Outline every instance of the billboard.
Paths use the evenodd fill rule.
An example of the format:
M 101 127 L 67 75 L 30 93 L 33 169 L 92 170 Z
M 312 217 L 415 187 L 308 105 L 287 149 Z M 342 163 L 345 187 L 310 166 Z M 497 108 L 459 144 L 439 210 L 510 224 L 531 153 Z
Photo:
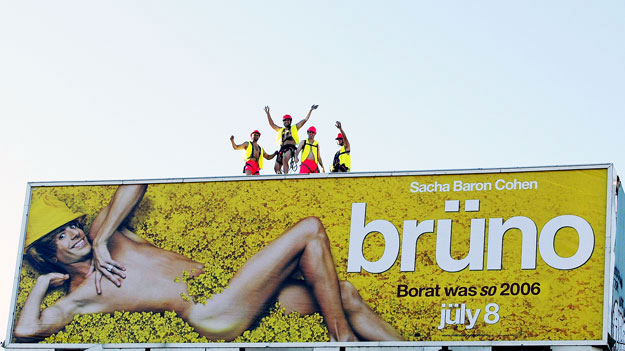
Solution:
M 8 341 L 12 344 L 104 344 L 169 343 L 217 346 L 221 343 L 343 343 L 370 341 L 377 345 L 476 344 L 593 344 L 606 344 L 609 282 L 609 235 L 612 212 L 612 165 L 588 166 L 464 171 L 266 177 L 91 183 L 31 183 L 24 232 L 25 261 L 21 262 Z

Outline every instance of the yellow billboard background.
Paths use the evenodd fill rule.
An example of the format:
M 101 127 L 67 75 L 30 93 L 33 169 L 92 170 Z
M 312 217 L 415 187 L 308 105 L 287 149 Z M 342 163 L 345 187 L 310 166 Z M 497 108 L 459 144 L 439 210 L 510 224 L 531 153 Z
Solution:
M 531 340 L 598 340 L 602 339 L 604 286 L 607 169 L 508 173 L 329 178 L 150 184 L 144 198 L 129 221 L 135 232 L 158 247 L 179 253 L 206 265 L 204 274 L 190 279 L 188 273 L 181 273 L 180 279 L 188 282 L 189 296 L 181 296 L 200 303 L 223 290 L 234 273 L 255 253 L 293 224 L 306 216 L 318 216 L 323 223 L 331 242 L 338 278 L 351 282 L 374 311 L 393 326 L 409 341 L 508 341 Z M 539 232 L 545 223 L 556 216 L 570 214 L 584 218 L 594 229 L 595 245 L 592 257 L 581 267 L 571 270 L 557 270 L 544 263 L 538 254 L 536 270 L 521 270 L 521 236 L 517 230 L 510 230 L 504 238 L 502 270 L 445 272 L 436 265 L 436 233 L 422 235 L 417 242 L 416 267 L 415 272 L 399 272 L 400 256 L 390 270 L 382 273 L 347 273 L 352 203 L 367 203 L 366 223 L 380 219 L 393 223 L 401 235 L 404 220 L 453 219 L 452 256 L 459 260 L 469 252 L 470 219 L 523 216 L 533 219 Z M 173 312 L 164 314 L 119 312 L 114 314 L 79 315 L 61 331 L 43 341 L 50 343 L 185 343 L 208 342 Z M 276 303 L 253 327 L 234 342 L 317 342 L 330 340 L 320 314 L 305 316 L 295 313 L 285 316 Z M 81 186 L 33 187 L 32 198 L 50 193 L 65 202 L 73 211 L 87 213 L 87 228 L 99 210 L 108 204 L 117 186 Z M 472 287 L 497 286 L 499 292 L 503 283 L 540 283 L 540 292 L 534 295 L 445 297 L 397 297 L 398 284 L 419 288 L 439 286 L 442 291 L 447 287 Z M 495 324 L 477 323 L 472 330 L 458 324 L 438 330 L 441 317 L 441 304 L 463 303 L 472 308 L 483 308 L 490 303 L 498 304 L 500 320 Z M 537 182 L 538 189 L 471 191 L 453 191 L 453 182 L 494 184 L 499 179 Z M 555 249 L 562 258 L 573 255 L 577 249 L 577 235 L 573 229 L 562 229 L 556 237 Z M 17 316 L 38 274 L 25 264 L 21 272 L 16 312 Z M 445 213 L 445 200 L 469 200 L 480 199 L 480 212 Z M 363 248 L 364 257 L 376 261 L 385 249 L 382 234 L 368 235 Z M 422 184 L 451 184 L 449 192 L 410 192 L 413 181 Z M 57 289 L 44 298 L 43 307 L 51 305 L 65 293 Z

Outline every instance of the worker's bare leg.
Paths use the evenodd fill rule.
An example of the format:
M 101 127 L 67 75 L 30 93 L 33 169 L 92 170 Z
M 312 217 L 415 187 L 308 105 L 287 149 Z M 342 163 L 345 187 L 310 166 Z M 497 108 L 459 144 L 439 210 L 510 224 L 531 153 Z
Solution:
M 274 167 L 274 170 L 276 174 L 281 174 L 282 164 L 283 163 L 280 163 L 276 160 Z
M 282 168 L 283 166 L 283 172 L 284 174 L 288 174 L 289 170 L 289 166 L 290 164 L 289 162 L 291 158 L 291 153 L 288 149 L 284 154 Z

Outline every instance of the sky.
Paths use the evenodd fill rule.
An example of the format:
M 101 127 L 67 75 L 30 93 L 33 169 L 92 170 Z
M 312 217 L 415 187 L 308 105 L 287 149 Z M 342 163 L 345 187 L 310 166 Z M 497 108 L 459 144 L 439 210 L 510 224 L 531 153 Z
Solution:
M 614 163 L 617 171 L 625 169 L 625 2 L 619 0 L 487 1 L 212 1 L 0 1 L 0 221 L 0 340 L 5 340 L 28 182 L 240 176 L 244 165 L 241 151 L 234 151 L 228 138 L 233 134 L 237 143 L 245 142 L 254 128 L 262 133 L 259 143 L 270 152 L 277 149 L 274 132 L 269 126 L 262 107 L 268 105 L 277 124 L 285 113 L 293 116 L 295 123 L 303 118 L 312 104 L 319 104 L 306 126 L 315 126 L 326 171 L 337 148 L 335 120 L 341 121 L 352 146 L 352 169 L 359 172 L 378 171 L 462 169 Z M 273 174 L 271 160 L 260 174 Z

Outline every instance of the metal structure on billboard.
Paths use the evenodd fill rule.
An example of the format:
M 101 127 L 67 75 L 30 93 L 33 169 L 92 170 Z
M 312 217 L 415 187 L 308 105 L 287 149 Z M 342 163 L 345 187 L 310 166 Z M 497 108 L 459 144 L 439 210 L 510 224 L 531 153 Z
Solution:
M 610 302 L 610 324 L 609 343 L 612 349 L 620 351 L 625 349 L 625 289 L 624 285 L 625 263 L 625 204 L 625 193 L 621 185 L 620 180 L 617 180 L 617 193 L 618 203 L 616 225 L 613 250 L 614 251 L 613 280 L 612 296 Z
M 29 183 L 20 249 L 25 253 L 18 263 L 6 349 L 68 349 L 102 345 L 106 348 L 192 348 L 221 349 L 283 347 L 340 349 L 473 347 L 477 350 L 511 346 L 592 348 L 608 346 L 609 334 L 613 345 L 621 345 L 622 287 L 619 244 L 623 223 L 616 220 L 616 176 L 611 164 L 549 167 L 381 173 L 361 173 L 118 181 Z

